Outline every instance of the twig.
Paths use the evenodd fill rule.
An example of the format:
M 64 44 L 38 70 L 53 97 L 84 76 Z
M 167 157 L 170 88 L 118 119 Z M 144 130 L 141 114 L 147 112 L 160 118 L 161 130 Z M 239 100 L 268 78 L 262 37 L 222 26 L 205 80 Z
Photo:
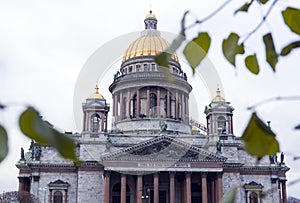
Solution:
M 300 95 L 296 95 L 298 96 L 292 96 L 280 97 L 280 96 L 267 99 L 259 102 L 249 107 L 247 107 L 247 110 L 252 110 L 256 108 L 256 107 L 264 104 L 267 103 L 274 101 L 291 101 L 300 100 Z
M 242 43 L 242 44 L 246 42 L 259 28 L 263 25 L 270 13 L 273 8 L 278 1 L 279 0 L 274 0 L 273 2 L 266 13 L 262 18 L 261 22 L 250 32 L 248 34 L 244 39 Z
M 225 2 L 219 7 L 207 16 L 200 20 L 197 20 L 192 24 L 186 27 L 185 30 L 191 29 L 193 27 L 198 24 L 202 24 L 204 22 L 208 20 L 214 16 L 218 13 L 224 8 L 225 8 L 225 6 L 229 4 L 232 0 L 228 0 Z

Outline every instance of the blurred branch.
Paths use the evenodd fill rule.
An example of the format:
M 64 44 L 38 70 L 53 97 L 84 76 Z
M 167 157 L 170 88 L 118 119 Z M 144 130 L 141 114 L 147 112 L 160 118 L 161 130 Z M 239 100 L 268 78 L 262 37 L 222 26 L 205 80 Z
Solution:
M 274 0 L 273 2 L 266 13 L 262 18 L 261 22 L 250 32 L 248 34 L 244 39 L 242 43 L 241 44 L 245 43 L 259 28 L 263 25 L 270 13 L 275 5 L 278 1 L 279 0 Z
M 295 95 L 297 96 L 290 96 L 282 97 L 280 96 L 271 98 L 264 100 L 263 100 L 249 107 L 247 107 L 247 110 L 253 110 L 257 107 L 262 105 L 268 103 L 275 101 L 295 101 L 299 100 L 300 102 L 300 95 Z

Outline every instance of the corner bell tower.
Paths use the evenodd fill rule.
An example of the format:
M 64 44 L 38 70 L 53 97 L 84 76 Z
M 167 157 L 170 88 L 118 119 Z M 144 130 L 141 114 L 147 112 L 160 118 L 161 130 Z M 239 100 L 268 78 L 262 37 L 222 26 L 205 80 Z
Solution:
M 83 123 L 83 132 L 89 132 L 93 133 L 106 132 L 107 130 L 107 121 L 108 113 L 110 108 L 108 104 L 107 105 L 106 100 L 101 94 L 100 95 L 98 89 L 99 91 L 98 85 L 96 85 L 95 90 L 95 91 L 90 97 L 86 99 L 86 102 L 82 104 L 84 116 Z
M 209 142 L 210 144 L 214 144 L 220 139 L 226 140 L 233 136 L 233 126 L 232 119 L 234 107 L 230 106 L 230 102 L 226 102 L 225 99 L 221 96 L 221 92 L 219 88 L 217 88 L 215 97 L 210 104 L 205 107 L 205 109 L 204 113 L 206 114 L 207 126 L 207 134 L 209 137 Z

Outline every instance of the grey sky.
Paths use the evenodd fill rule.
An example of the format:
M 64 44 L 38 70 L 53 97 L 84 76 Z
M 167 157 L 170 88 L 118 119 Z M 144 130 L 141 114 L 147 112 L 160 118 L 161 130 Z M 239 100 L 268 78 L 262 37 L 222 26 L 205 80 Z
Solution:
M 60 130 L 76 130 L 73 120 L 73 96 L 76 80 L 81 69 L 90 56 L 105 43 L 117 37 L 131 32 L 140 31 L 144 28 L 143 20 L 152 3 L 152 9 L 158 20 L 158 30 L 177 33 L 180 27 L 179 22 L 185 10 L 191 10 L 191 15 L 187 18 L 187 23 L 191 23 L 195 17 L 202 19 L 224 1 L 220 0 L 200 1 L 193 0 L 179 1 L 166 0 L 162 1 L 155 0 L 149 1 L 132 0 L 122 1 L 75 1 L 40 1 L 34 0 L 22 1 L 12 0 L 0 2 L 0 101 L 10 107 L 0 113 L 0 122 L 8 129 L 10 141 L 10 153 L 6 160 L 0 164 L 1 181 L 0 192 L 5 191 L 17 190 L 18 186 L 17 176 L 18 171 L 14 166 L 20 156 L 20 147 L 24 147 L 25 151 L 29 148 L 30 140 L 22 136 L 17 126 L 17 117 L 27 103 L 32 105 L 40 111 L 44 118 L 54 124 Z M 251 114 L 246 108 L 258 102 L 271 97 L 295 95 L 300 95 L 299 69 L 300 65 L 300 51 L 294 51 L 290 56 L 280 59 L 275 75 L 268 64 L 264 63 L 263 44 L 260 35 L 271 30 L 274 34 L 274 38 L 278 50 L 289 42 L 299 38 L 293 34 L 284 26 L 279 11 L 291 4 L 300 7 L 299 1 L 295 0 L 280 1 L 270 15 L 268 23 L 249 39 L 246 45 L 248 53 L 256 52 L 262 65 L 259 76 L 253 76 L 244 66 L 242 57 L 237 58 L 237 69 L 233 69 L 221 54 L 221 41 L 233 30 L 244 36 L 259 22 L 260 16 L 266 11 L 254 6 L 250 15 L 240 14 L 233 16 L 233 11 L 241 5 L 241 1 L 235 0 L 215 17 L 201 25 L 194 28 L 187 33 L 189 39 L 193 38 L 198 31 L 208 31 L 212 37 L 212 45 L 209 56 L 222 80 L 226 100 L 230 102 L 235 109 L 234 114 L 234 128 L 236 136 L 240 136 Z M 256 109 L 260 117 L 266 121 L 271 120 L 272 129 L 277 133 L 281 148 L 287 155 L 285 160 L 292 170 L 288 174 L 288 180 L 300 179 L 300 162 L 291 160 L 293 154 L 300 156 L 300 131 L 294 131 L 293 127 L 299 123 L 300 101 L 290 102 L 283 102 L 266 103 Z M 199 99 L 200 121 L 204 122 L 203 108 L 211 98 L 207 91 L 207 95 L 203 95 L 203 100 Z M 289 195 L 299 196 L 297 189 L 299 184 L 288 187 Z M 108 99 L 111 97 L 107 91 L 101 91 L 107 87 L 100 86 L 101 93 Z M 202 91 L 203 85 L 194 85 L 194 90 Z M 112 66 L 116 71 L 118 66 Z M 87 91 L 93 92 L 93 87 Z

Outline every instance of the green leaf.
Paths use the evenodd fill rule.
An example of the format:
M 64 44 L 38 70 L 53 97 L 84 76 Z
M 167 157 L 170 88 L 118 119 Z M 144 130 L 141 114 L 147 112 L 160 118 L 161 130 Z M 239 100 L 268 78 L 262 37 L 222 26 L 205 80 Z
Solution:
M 0 127 L 0 162 L 2 162 L 4 160 L 8 153 L 8 137 L 7 133 L 5 129 L 1 124 Z
M 244 147 L 245 149 L 250 155 L 255 156 L 259 159 L 260 159 L 264 156 L 269 155 L 273 155 L 280 151 L 279 146 L 279 144 L 275 137 L 275 133 L 257 116 L 255 112 L 252 115 L 250 120 L 241 138 L 244 142 Z
M 300 41 L 296 41 L 294 42 L 293 42 L 289 44 L 283 48 L 280 54 L 281 56 L 285 56 L 289 54 L 293 49 L 300 47 Z
M 286 10 L 282 11 L 282 15 L 284 19 L 285 24 L 290 28 L 290 30 L 299 35 L 300 35 L 300 20 L 299 22 L 300 16 L 300 10 L 295 8 L 289 7 Z
M 239 12 L 248 12 L 249 7 L 251 6 L 254 0 L 251 0 L 248 4 L 247 2 L 234 12 L 234 14 L 237 14 Z
M 266 60 L 272 68 L 275 73 L 275 68 L 278 61 L 278 54 L 276 52 L 275 47 L 271 33 L 269 33 L 263 36 L 263 40 L 265 45 L 266 53 Z
M 181 21 L 181 29 L 180 33 L 172 42 L 168 48 L 159 54 L 154 57 L 154 59 L 157 64 L 164 73 L 168 80 L 172 81 L 173 79 L 173 78 L 169 70 L 169 65 L 168 67 L 169 61 L 170 61 L 172 56 L 175 52 L 180 46 L 181 44 L 185 39 L 185 18 L 189 11 L 186 11 L 183 16 L 182 20 Z
M 264 4 L 268 2 L 268 0 L 259 0 L 260 3 Z
M 222 203 L 234 203 L 235 201 L 236 194 L 237 190 L 237 188 L 234 188 L 229 191 L 228 192 L 224 197 L 222 200 Z
M 75 149 L 76 145 L 74 140 L 70 137 L 55 130 L 49 123 L 42 120 L 38 112 L 33 108 L 29 107 L 22 113 L 19 119 L 19 125 L 22 132 L 28 137 L 35 140 L 42 145 L 49 145 L 54 147 L 62 156 L 62 157 L 76 161 L 79 161 L 75 154 Z
M 257 59 L 256 54 L 252 55 L 250 55 L 246 57 L 245 62 L 245 64 L 249 71 L 252 72 L 252 73 L 257 75 L 259 72 L 259 65 Z
M 194 73 L 195 69 L 205 57 L 210 47 L 211 39 L 208 33 L 206 32 L 204 33 L 199 33 L 198 36 L 188 43 L 185 47 L 183 52 L 190 65 L 192 68 L 192 69 Z
M 223 53 L 225 57 L 231 64 L 235 66 L 235 58 L 237 54 L 244 54 L 244 48 L 243 44 L 238 44 L 239 38 L 240 38 L 238 34 L 234 33 L 230 33 L 230 34 L 227 39 L 224 39 L 222 45 L 222 47 Z

